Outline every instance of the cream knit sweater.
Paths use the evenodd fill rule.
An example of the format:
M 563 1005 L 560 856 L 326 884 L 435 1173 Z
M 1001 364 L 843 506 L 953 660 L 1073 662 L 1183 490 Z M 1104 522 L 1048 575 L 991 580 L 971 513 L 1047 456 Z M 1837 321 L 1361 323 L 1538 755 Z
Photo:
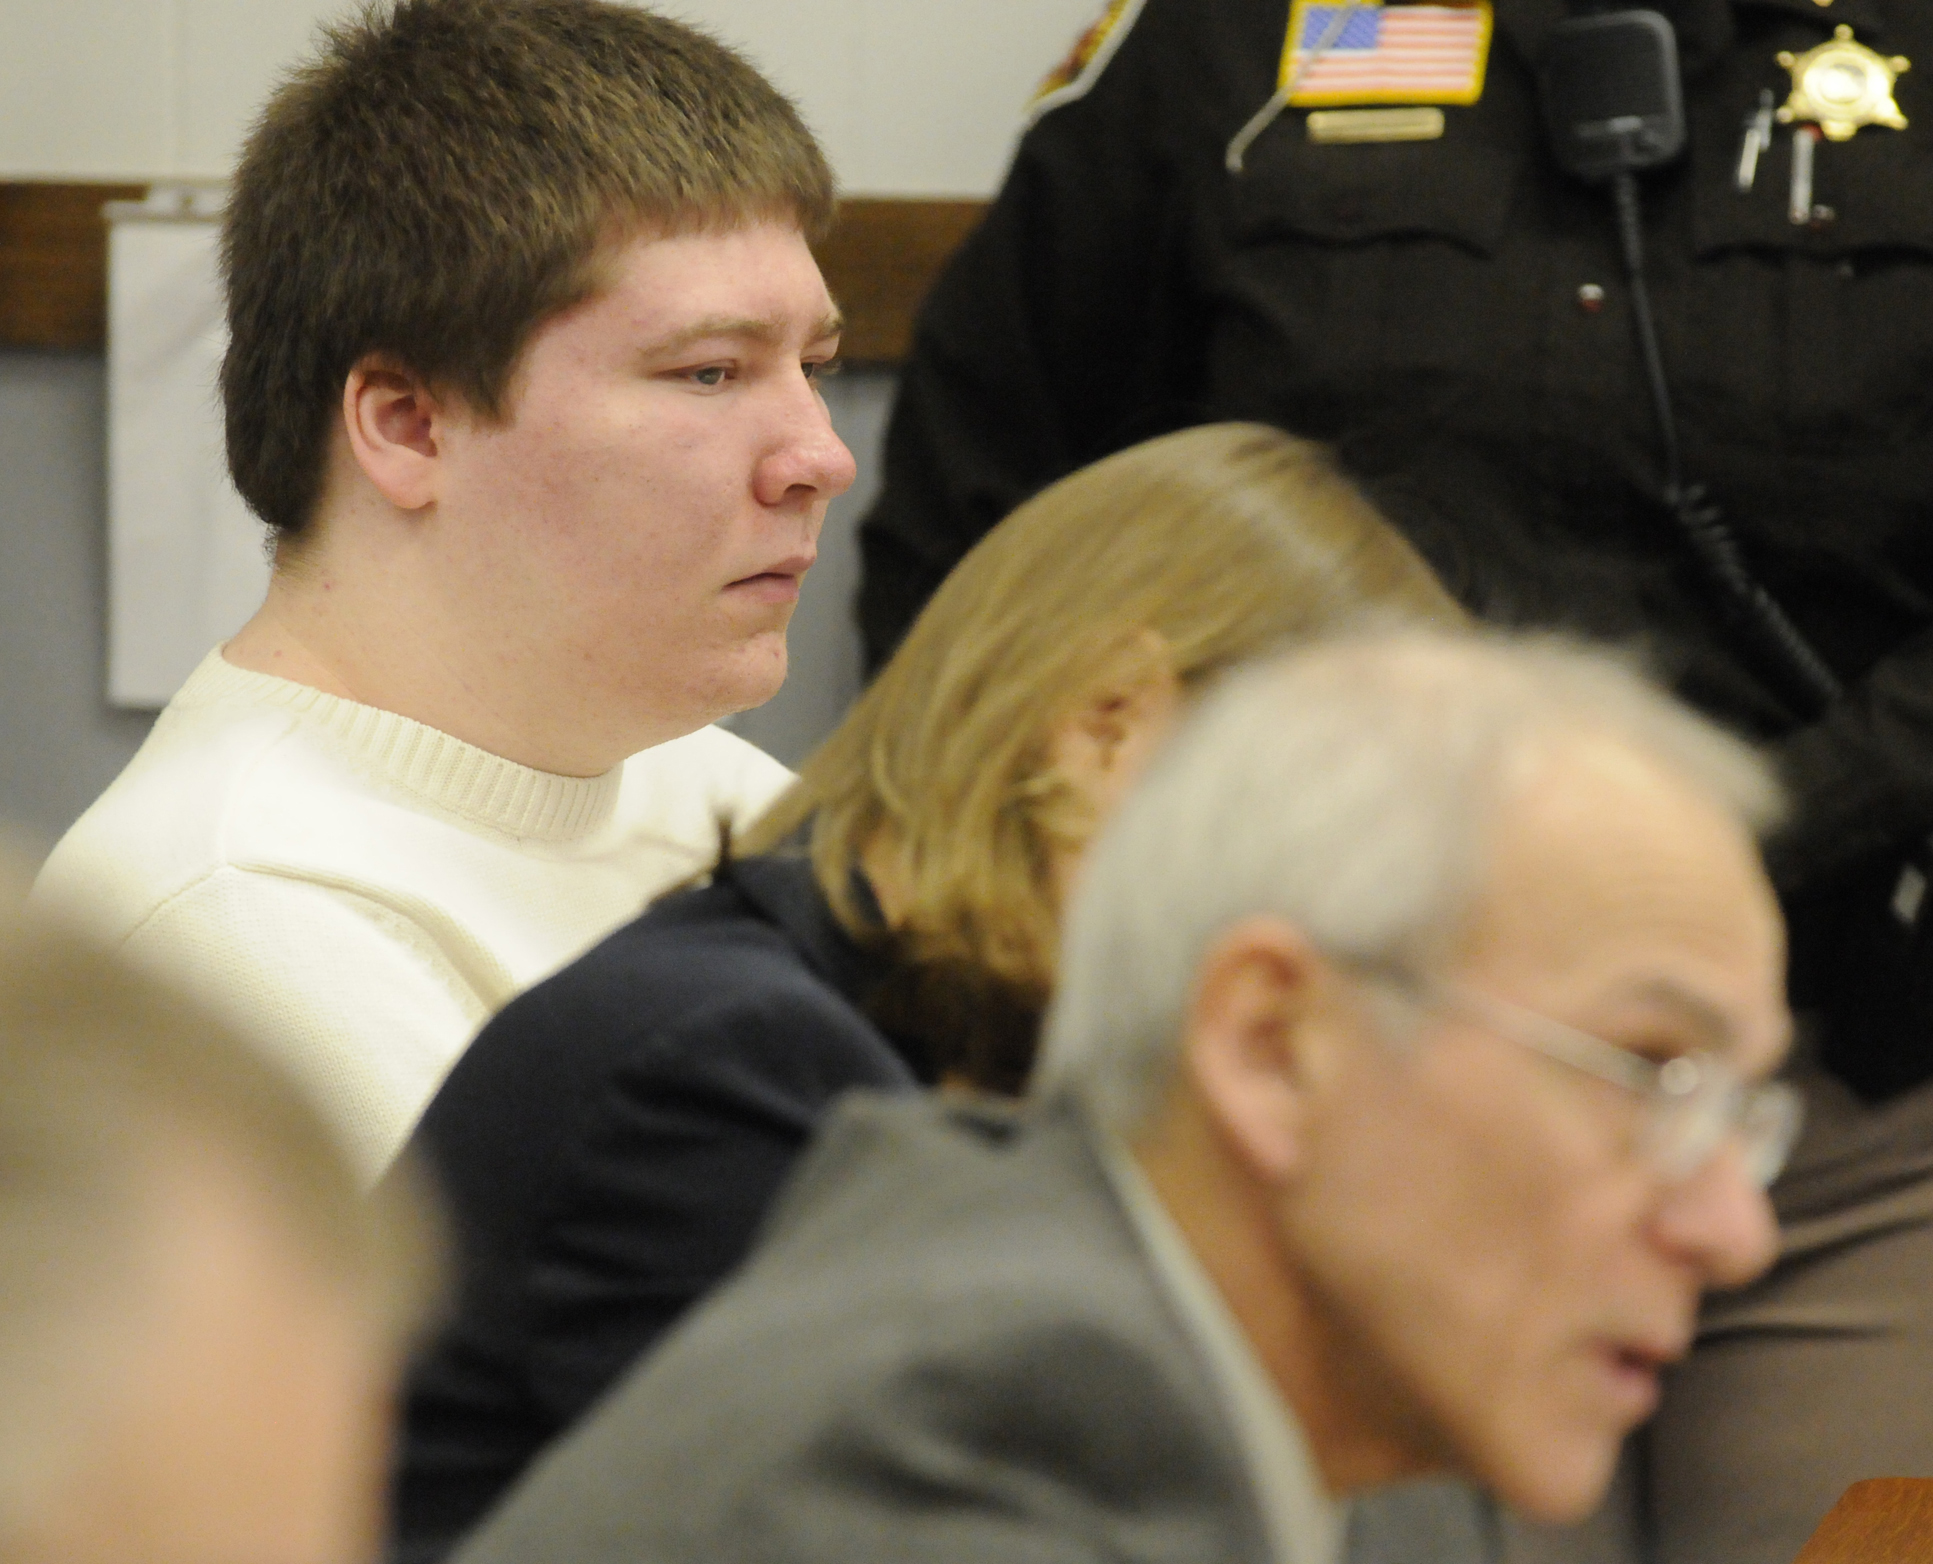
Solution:
M 417 722 L 227 663 L 213 651 L 170 703 L 128 768 L 60 841 L 37 881 L 36 900 L 99 934 L 140 964 L 204 997 L 282 1056 L 338 1120 L 364 1172 L 373 1180 L 393 1157 L 455 1058 L 491 1013 L 638 912 L 647 899 L 712 861 L 721 816 L 743 825 L 786 785 L 790 773 L 752 746 L 714 727 L 650 749 L 596 779 L 562 777 L 514 764 Z

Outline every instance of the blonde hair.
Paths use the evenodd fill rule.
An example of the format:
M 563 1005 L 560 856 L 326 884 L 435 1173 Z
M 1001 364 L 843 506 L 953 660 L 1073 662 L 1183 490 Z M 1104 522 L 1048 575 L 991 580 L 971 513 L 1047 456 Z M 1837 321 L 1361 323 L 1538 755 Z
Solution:
M 1036 1015 L 1052 986 L 1058 915 L 1049 865 L 1055 845 L 1082 845 L 1094 828 L 1049 767 L 1049 742 L 1057 727 L 1134 658 L 1161 655 L 1185 689 L 1278 643 L 1327 634 L 1377 614 L 1438 626 L 1461 625 L 1463 616 L 1424 563 L 1339 471 L 1326 449 L 1262 425 L 1221 423 L 1152 439 L 1064 478 L 1021 506 L 969 552 L 932 599 L 887 667 L 741 847 L 754 853 L 780 847 L 809 823 L 815 875 L 841 922 L 859 937 L 877 934 L 857 900 L 852 874 L 868 844 L 884 839 L 898 855 L 906 903 L 891 934 L 899 956 L 913 966 L 978 976 Z

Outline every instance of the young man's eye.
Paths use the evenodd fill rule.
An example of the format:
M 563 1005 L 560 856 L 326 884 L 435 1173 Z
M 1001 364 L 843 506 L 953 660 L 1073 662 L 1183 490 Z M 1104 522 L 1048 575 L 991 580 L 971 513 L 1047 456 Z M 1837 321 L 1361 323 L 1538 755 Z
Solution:
M 724 384 L 730 376 L 727 366 L 717 365 L 708 365 L 687 372 L 687 376 L 693 383 L 706 388 L 715 388 Z
M 838 375 L 844 367 L 842 361 L 837 358 L 823 361 L 806 361 L 801 365 L 807 380 L 817 383 L 821 383 Z

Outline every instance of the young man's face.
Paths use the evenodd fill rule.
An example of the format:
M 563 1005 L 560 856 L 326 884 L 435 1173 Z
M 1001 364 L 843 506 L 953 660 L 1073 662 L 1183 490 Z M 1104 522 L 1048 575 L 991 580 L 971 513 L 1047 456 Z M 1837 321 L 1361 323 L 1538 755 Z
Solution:
M 815 379 L 837 350 L 839 317 L 801 232 L 777 220 L 732 230 L 629 241 L 610 257 L 606 289 L 539 327 L 522 354 L 503 422 L 457 417 L 443 442 L 444 476 L 437 507 L 454 521 L 448 558 L 465 599 L 487 615 L 523 701 L 544 709 L 521 714 L 627 753 L 769 699 L 786 675 L 785 633 L 830 500 L 854 481 L 854 460 L 833 430 Z
M 1643 1155 L 1644 1111 L 1633 1094 L 1544 1056 L 1483 1022 L 1448 1012 L 1425 1017 L 1413 1042 L 1367 1037 L 1337 1081 L 1320 1165 L 1289 1216 L 1298 1247 L 1357 1368 L 1351 1383 L 1387 1387 L 1380 1399 L 1398 1443 L 1410 1441 L 1421 1464 L 1454 1464 L 1539 1519 L 1577 1519 L 1599 1500 L 1623 1436 L 1654 1409 L 1662 1372 L 1690 1347 L 1702 1290 L 1745 1282 L 1771 1261 L 1777 1239 L 1769 1204 L 1749 1179 L 1735 1140 L 1682 1182 L 1666 1175 Z M 1781 922 L 1752 845 L 1721 813 L 1627 754 L 1609 751 L 1559 763 L 1512 805 L 1469 944 L 1447 976 L 1463 991 L 1516 1005 L 1654 1059 L 1702 1050 L 1725 1057 L 1748 1079 L 1775 1068 L 1786 1042 Z

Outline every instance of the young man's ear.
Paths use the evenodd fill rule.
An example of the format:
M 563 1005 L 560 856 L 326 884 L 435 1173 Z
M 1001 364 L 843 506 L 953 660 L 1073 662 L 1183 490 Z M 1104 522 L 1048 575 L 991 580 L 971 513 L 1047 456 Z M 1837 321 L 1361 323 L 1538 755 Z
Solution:
M 419 510 L 438 499 L 441 448 L 446 418 L 445 409 L 420 377 L 383 358 L 372 355 L 357 363 L 345 379 L 342 410 L 349 451 L 368 481 L 393 505 L 405 511 Z
M 1184 1065 L 1208 1118 L 1235 1157 L 1260 1181 L 1274 1188 L 1291 1181 L 1306 1164 L 1311 1127 L 1326 1069 L 1327 1029 L 1334 1019 L 1336 975 L 1333 968 L 1295 927 L 1277 918 L 1257 915 L 1232 926 L 1213 944 L 1201 965 L 1186 1025 Z

